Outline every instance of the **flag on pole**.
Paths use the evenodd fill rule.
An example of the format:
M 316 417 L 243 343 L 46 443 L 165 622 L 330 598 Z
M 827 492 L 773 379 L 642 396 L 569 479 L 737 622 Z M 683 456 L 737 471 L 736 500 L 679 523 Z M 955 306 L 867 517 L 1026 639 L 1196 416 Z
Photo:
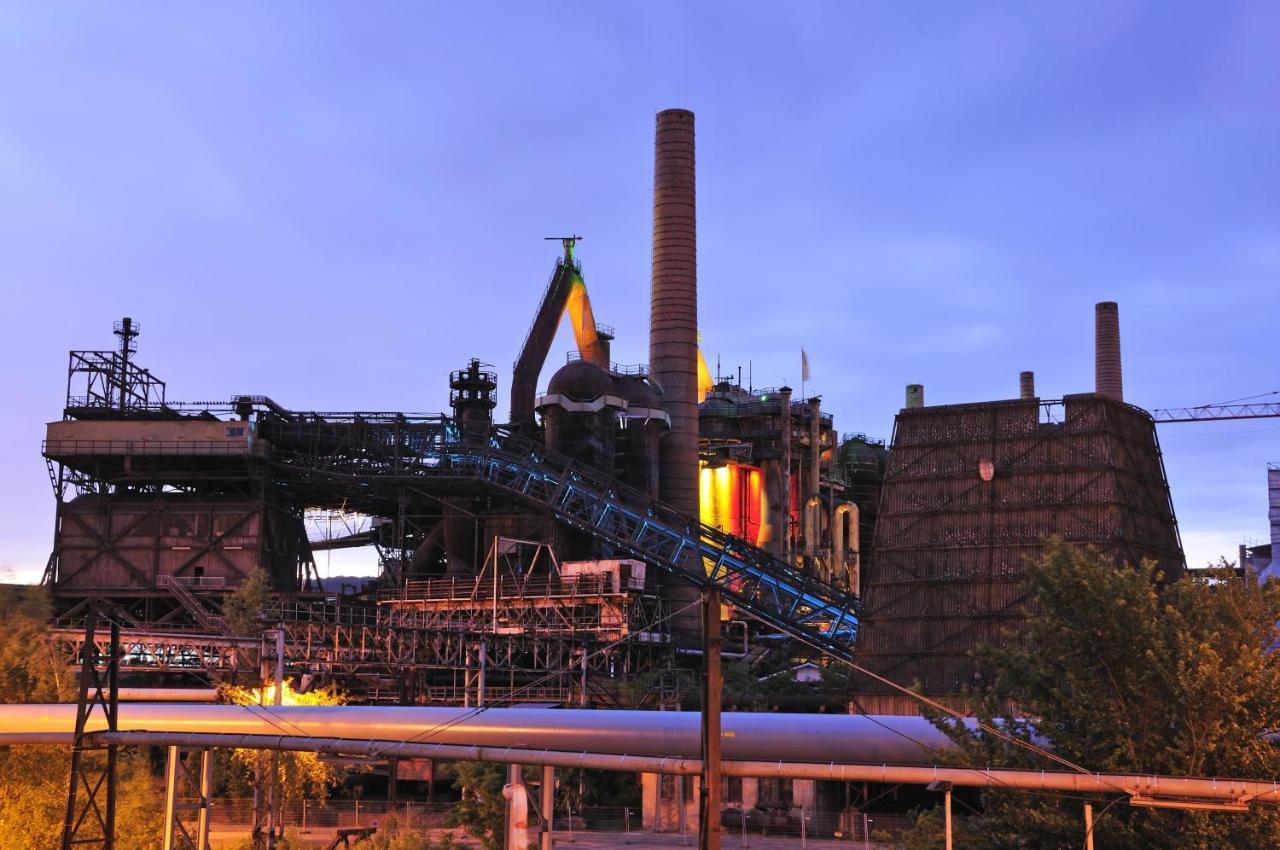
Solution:
M 810 368 L 807 354 L 802 347 L 802 381 L 808 381 L 810 378 Z

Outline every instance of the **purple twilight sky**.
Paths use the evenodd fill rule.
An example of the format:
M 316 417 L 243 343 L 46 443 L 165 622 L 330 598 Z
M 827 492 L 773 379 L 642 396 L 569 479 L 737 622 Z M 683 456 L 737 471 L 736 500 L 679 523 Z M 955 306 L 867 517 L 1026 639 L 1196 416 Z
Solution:
M 54 504 L 40 448 L 43 423 L 61 415 L 67 349 L 111 347 L 111 322 L 128 314 L 143 324 L 139 360 L 167 381 L 171 400 L 198 400 L 261 392 L 293 408 L 440 411 L 447 403 L 446 373 L 474 355 L 498 367 L 504 410 L 510 368 L 560 246 L 541 238 L 574 231 L 599 320 L 617 326 L 616 361 L 646 360 L 653 113 L 677 105 L 697 112 L 700 320 L 706 354 L 728 372 L 751 362 L 756 385 L 798 383 L 801 346 L 812 361 L 812 382 L 841 429 L 888 437 L 907 382 L 923 382 L 929 404 L 1016 396 L 1018 371 L 1033 368 L 1043 398 L 1092 389 L 1093 302 L 1120 301 L 1127 399 L 1146 408 L 1208 403 L 1280 390 L 1267 329 L 1280 312 L 1280 13 L 1275 3 L 1104 2 L 1051 4 L 443 3 L 8 4 L 0 19 L 0 263 L 6 321 L 0 337 L 5 413 L 0 424 L 0 572 L 37 581 L 49 552 Z M 1189 562 L 1197 566 L 1267 534 L 1266 462 L 1280 460 L 1280 420 L 1161 426 L 1160 434 Z M 363 552 L 321 570 L 368 567 Z M 562 332 L 543 381 L 570 345 Z

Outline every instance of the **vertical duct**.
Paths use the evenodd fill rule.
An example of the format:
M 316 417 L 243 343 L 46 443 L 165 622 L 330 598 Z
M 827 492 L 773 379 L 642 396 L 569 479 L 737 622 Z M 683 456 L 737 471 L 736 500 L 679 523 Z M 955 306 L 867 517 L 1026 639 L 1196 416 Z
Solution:
M 821 403 L 818 397 L 809 399 L 809 412 L 810 416 L 809 431 L 809 468 L 808 495 L 812 497 L 820 495 L 820 473 L 821 451 L 820 441 L 821 431 Z
M 782 517 L 780 529 L 782 536 L 781 552 L 788 558 L 792 555 L 792 442 L 791 402 L 792 388 L 784 386 L 779 388 L 780 400 L 780 428 Z
M 1034 375 L 1034 371 L 1022 371 L 1019 378 L 1020 394 L 1020 399 L 1025 400 L 1030 400 L 1036 398 Z
M 1269 513 L 1271 548 L 1271 567 L 1267 575 L 1280 576 L 1280 465 L 1268 464 L 1268 491 Z
M 906 384 L 905 408 L 919 408 L 924 406 L 924 386 L 921 384 Z
M 1117 302 L 1101 302 L 1096 304 L 1095 314 L 1095 394 L 1123 402 L 1122 372 L 1118 307 Z
M 671 419 L 671 430 L 661 443 L 659 486 L 662 499 L 681 512 L 696 517 L 699 508 L 696 242 L 694 136 L 694 114 L 688 110 L 674 109 L 659 112 L 656 121 L 650 339 L 650 372 L 663 387 L 663 403 Z

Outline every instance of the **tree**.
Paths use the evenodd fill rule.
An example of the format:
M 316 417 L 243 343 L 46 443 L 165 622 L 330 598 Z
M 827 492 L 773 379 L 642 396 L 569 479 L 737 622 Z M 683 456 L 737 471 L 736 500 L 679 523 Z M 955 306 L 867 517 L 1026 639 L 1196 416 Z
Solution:
M 67 672 L 48 635 L 49 601 L 43 587 L 0 586 L 0 670 L 3 676 L 0 703 L 51 702 L 73 700 L 77 694 L 75 676 Z M 40 746 L 0 747 L 0 847 L 55 847 L 60 841 L 65 814 L 70 766 L 70 749 L 63 747 Z M 124 749 L 118 767 L 118 796 L 116 832 L 117 850 L 142 850 L 160 845 L 163 818 L 159 785 L 140 751 Z M 89 752 L 84 757 L 92 761 L 103 758 L 101 753 Z
M 456 765 L 457 776 L 455 784 L 462 792 L 459 802 L 449 813 L 446 823 L 451 826 L 460 826 L 470 835 L 479 840 L 485 850 L 502 850 L 505 821 L 505 800 L 502 793 L 506 780 L 504 766 L 495 763 L 473 762 L 461 762 Z
M 1265 736 L 1280 727 L 1280 654 L 1270 651 L 1280 639 L 1280 583 L 1257 584 L 1224 571 L 1166 582 L 1152 564 L 1120 569 L 1098 552 L 1051 541 L 1042 559 L 1028 569 L 1032 594 L 1026 636 L 977 653 L 992 677 L 980 693 L 983 720 L 998 722 L 1014 737 L 1030 742 L 1033 734 L 1061 756 L 1092 771 L 1273 779 L 1280 773 L 1280 751 Z M 1095 835 L 1098 846 L 1112 848 L 1280 847 L 1280 813 L 1272 806 L 1254 805 L 1248 815 L 1147 809 L 1099 801 Z M 979 848 L 1078 848 L 1082 841 L 1081 800 L 993 790 L 982 794 L 982 814 L 965 819 L 963 846 Z M 936 719 L 960 746 L 963 764 L 1044 768 L 1044 759 L 1008 742 Z M 997 711 L 1004 696 L 1017 699 L 1017 711 Z
M 248 749 L 233 749 L 227 757 L 222 750 L 215 750 L 215 771 L 221 791 L 252 788 L 258 776 L 268 777 L 275 771 L 284 804 L 294 800 L 326 798 L 343 776 L 342 772 L 313 752 L 283 752 Z M 342 705 L 346 698 L 333 687 L 312 689 L 305 693 L 295 692 L 286 679 L 281 702 L 285 705 Z M 258 705 L 260 701 L 258 690 L 224 684 L 219 690 L 221 698 L 239 705 Z M 262 695 L 261 703 L 269 706 L 274 703 L 274 691 L 269 687 Z
M 0 586 L 0 622 L 5 626 L 0 632 L 0 703 L 56 702 L 74 698 L 76 686 L 74 675 L 68 672 L 65 659 L 59 657 L 48 635 L 48 622 L 52 608 L 45 588 L 34 586 Z
M 243 584 L 227 596 L 223 603 L 223 615 L 231 632 L 236 635 L 250 635 L 259 631 L 258 617 L 269 601 L 269 581 L 266 572 L 260 568 L 255 570 Z

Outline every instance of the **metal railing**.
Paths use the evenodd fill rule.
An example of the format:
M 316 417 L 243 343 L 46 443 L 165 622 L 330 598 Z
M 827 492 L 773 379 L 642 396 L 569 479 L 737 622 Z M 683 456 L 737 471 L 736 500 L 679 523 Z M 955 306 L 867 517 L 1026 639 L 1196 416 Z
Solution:
M 879 836 L 896 834 L 910 827 L 915 820 L 909 815 L 886 813 L 866 813 L 852 809 L 845 812 L 813 812 L 791 807 L 742 808 L 740 803 L 728 802 L 721 812 L 721 824 L 725 837 L 740 836 L 863 841 Z M 448 816 L 458 803 L 450 801 L 318 800 L 293 800 L 282 806 L 282 824 L 288 829 L 306 833 L 342 828 L 384 825 L 393 819 L 403 828 L 418 830 L 448 829 Z M 644 831 L 640 806 L 600 806 L 568 807 L 558 805 L 554 813 L 555 833 L 592 832 L 629 834 Z M 215 798 L 211 801 L 210 820 L 214 830 L 250 826 L 253 822 L 253 802 L 251 798 Z M 657 827 L 664 832 L 680 831 L 678 824 L 664 822 Z M 685 823 L 690 833 L 697 833 L 692 815 Z M 530 825 L 536 827 L 540 820 L 531 806 Z
M 110 456 L 188 456 L 192 455 L 211 456 L 224 456 L 247 455 L 255 450 L 254 443 L 248 437 L 238 440 L 213 440 L 205 441 L 183 440 L 47 440 L 42 443 L 43 455 L 50 457 L 59 457 L 75 455 Z
M 223 589 L 226 585 L 226 578 L 222 576 L 196 576 L 161 574 L 156 576 L 156 587 L 169 587 L 179 584 L 189 588 L 204 589 Z
M 521 579 L 503 577 L 497 582 L 496 595 L 498 599 L 570 598 L 622 594 L 644 591 L 643 580 L 633 576 L 625 577 L 611 574 L 589 575 L 571 576 L 540 576 Z M 495 598 L 494 580 L 482 576 L 478 578 L 450 578 L 406 581 L 399 591 L 384 591 L 379 594 L 379 602 L 402 601 L 468 601 Z

